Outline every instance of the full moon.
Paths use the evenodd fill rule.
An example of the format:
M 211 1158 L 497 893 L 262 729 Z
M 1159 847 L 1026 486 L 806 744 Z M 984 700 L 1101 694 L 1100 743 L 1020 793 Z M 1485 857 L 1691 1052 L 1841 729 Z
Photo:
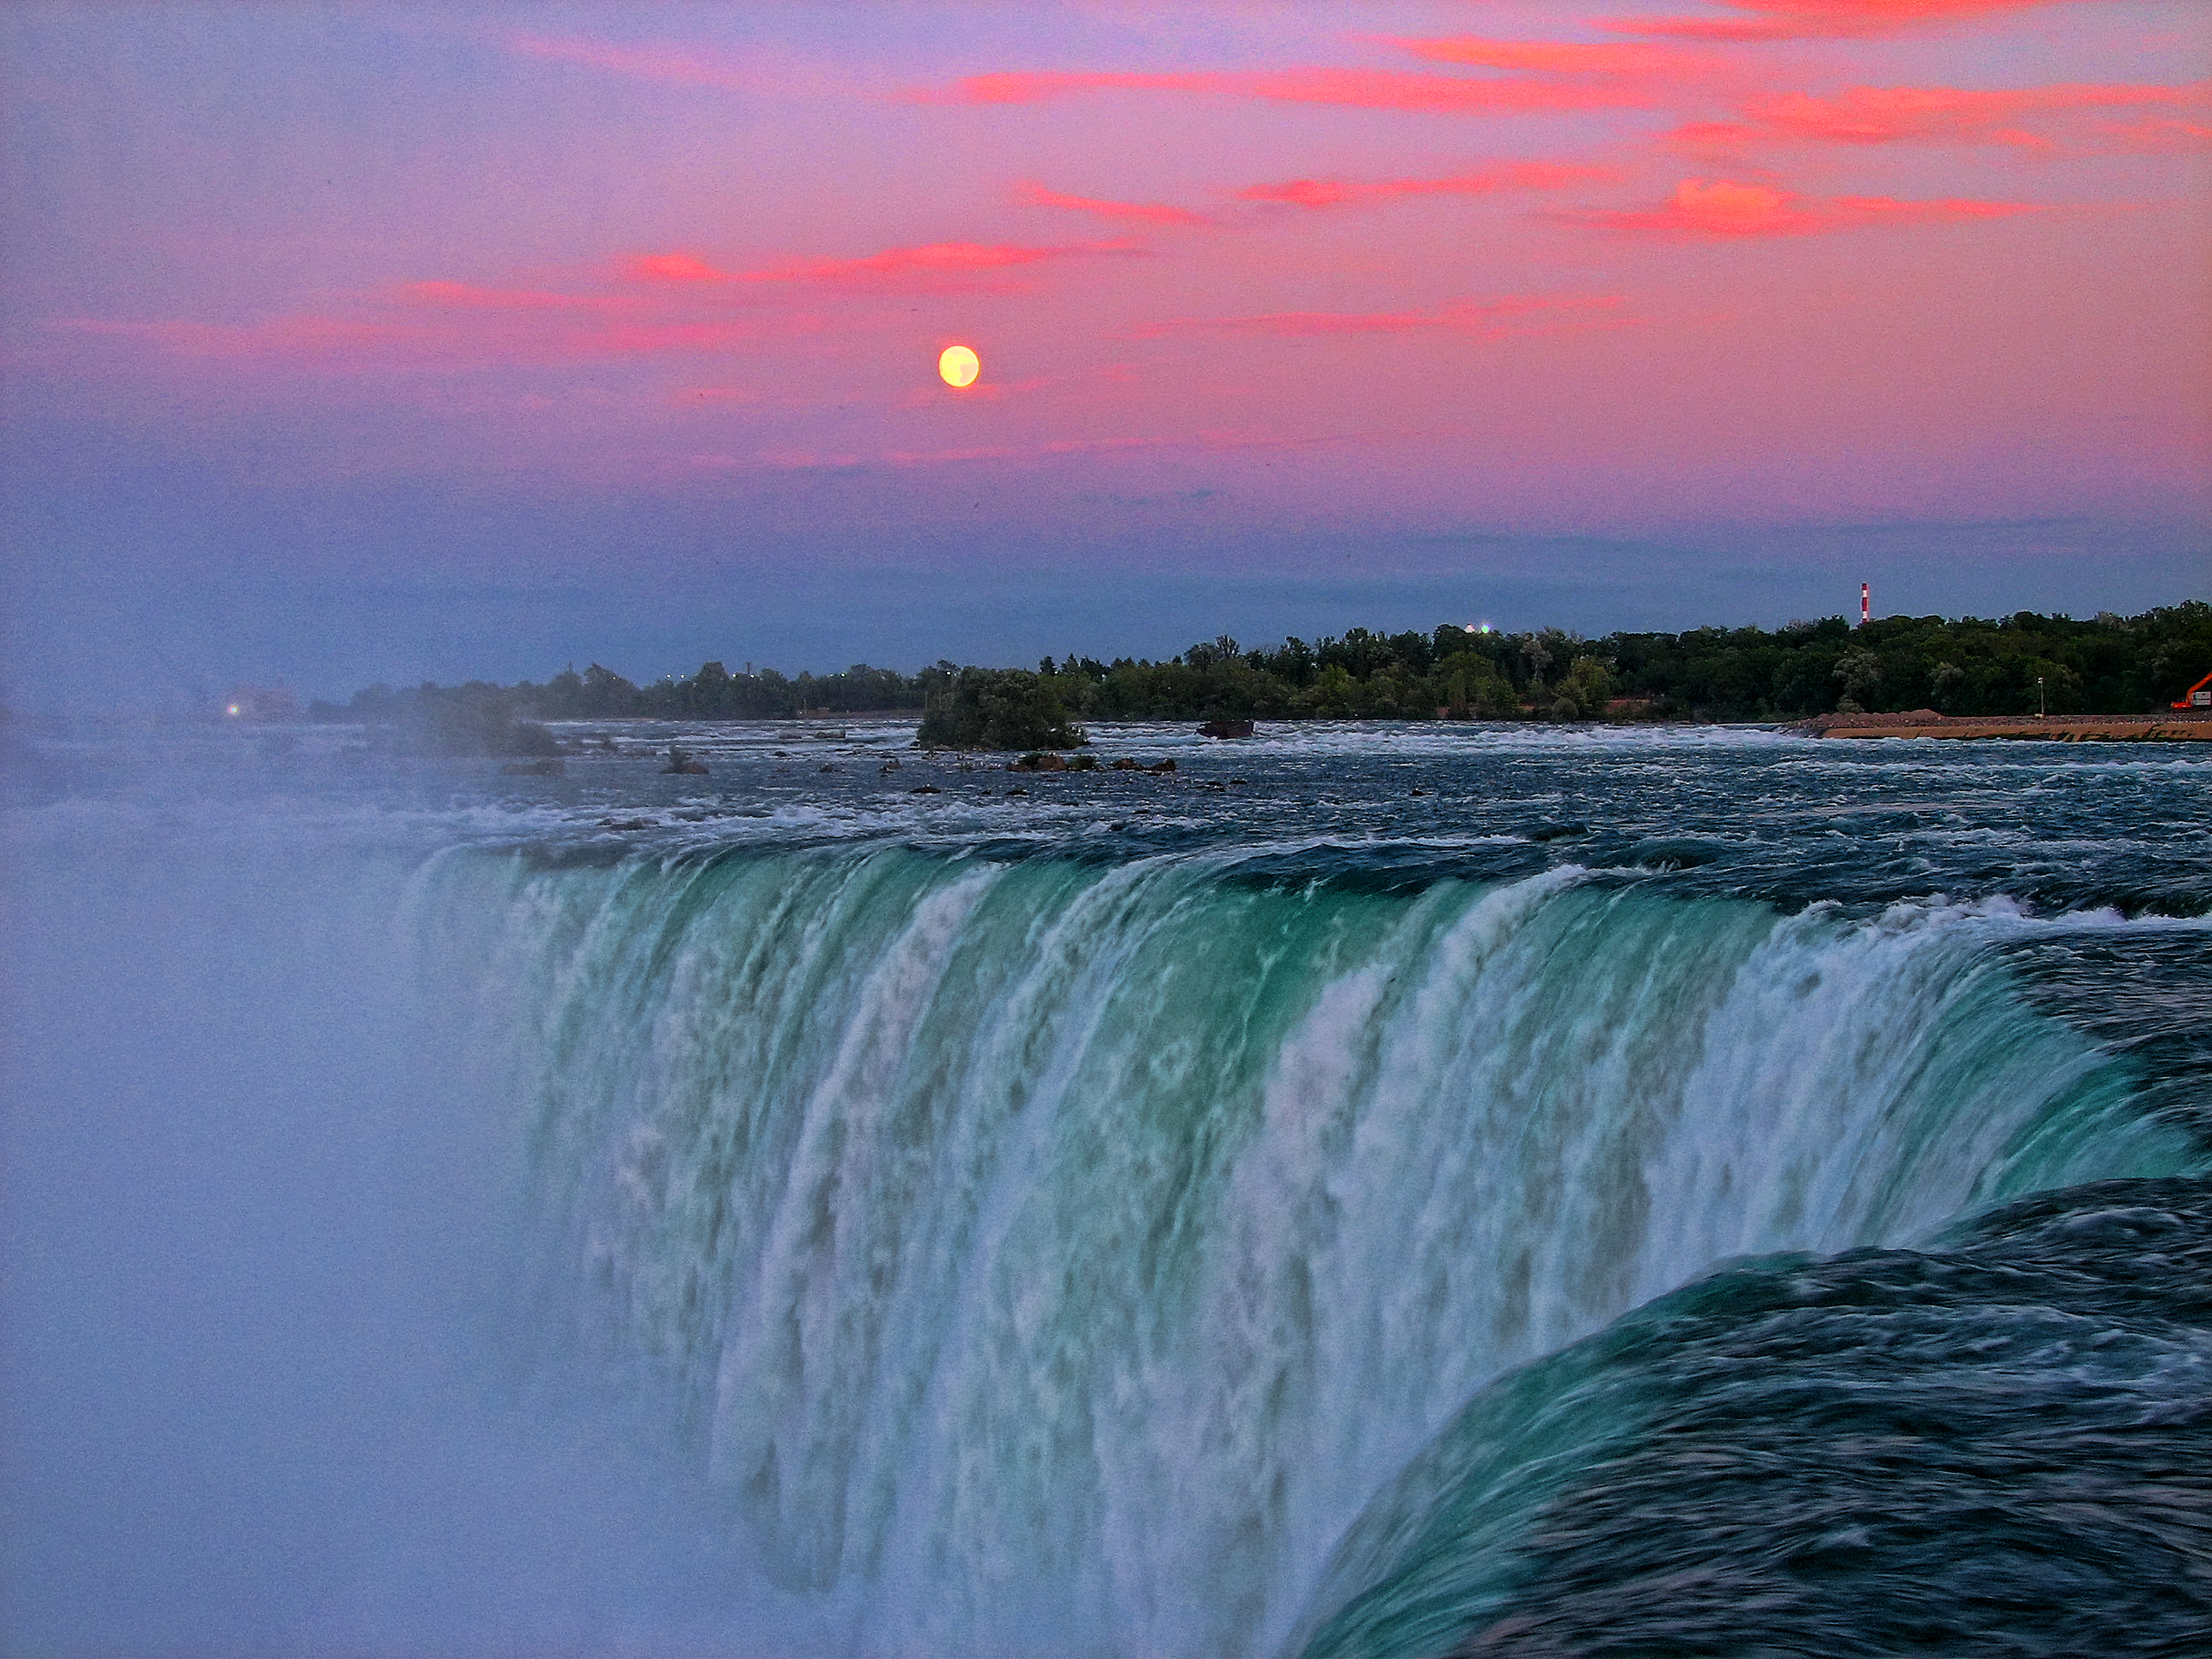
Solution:
M 940 355 L 938 366 L 939 374 L 950 386 L 963 388 L 972 384 L 980 374 L 980 360 L 975 351 L 963 343 L 946 347 Z

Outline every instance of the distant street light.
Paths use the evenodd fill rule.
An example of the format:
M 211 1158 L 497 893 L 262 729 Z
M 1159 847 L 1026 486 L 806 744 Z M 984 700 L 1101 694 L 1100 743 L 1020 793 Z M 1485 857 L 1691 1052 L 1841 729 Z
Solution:
M 2047 708 L 2045 692 L 2045 677 L 2038 677 L 2037 683 L 2039 689 L 2039 718 L 2047 718 Z

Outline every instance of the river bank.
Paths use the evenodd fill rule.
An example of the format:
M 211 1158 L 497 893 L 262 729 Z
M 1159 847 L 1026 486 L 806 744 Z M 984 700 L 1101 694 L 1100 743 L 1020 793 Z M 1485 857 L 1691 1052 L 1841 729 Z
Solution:
M 2198 710 L 2176 711 L 2162 715 L 1946 716 L 1929 708 L 1899 713 L 1826 714 L 1789 727 L 1820 738 L 1927 738 L 1960 740 L 2021 739 L 2065 742 L 2105 741 L 2138 742 L 2212 741 L 2212 716 Z

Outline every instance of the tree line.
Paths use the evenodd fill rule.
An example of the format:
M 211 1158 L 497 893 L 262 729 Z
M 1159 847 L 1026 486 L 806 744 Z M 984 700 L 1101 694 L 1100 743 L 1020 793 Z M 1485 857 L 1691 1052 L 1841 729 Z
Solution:
M 2127 617 L 2104 613 L 2087 621 L 2025 611 L 2001 619 L 1890 617 L 1855 627 L 1837 617 L 1772 629 L 1704 628 L 1677 634 L 1618 632 L 1594 640 L 1553 628 L 1513 635 L 1454 626 L 1387 635 L 1354 627 L 1342 635 L 1249 649 L 1225 635 L 1163 661 L 1069 656 L 1027 671 L 964 669 L 944 660 L 912 676 L 860 664 L 835 675 L 732 672 L 710 660 L 690 677 L 636 684 L 599 665 L 565 669 L 542 684 L 368 687 L 343 705 L 318 700 L 312 717 L 417 728 L 441 747 L 491 752 L 537 752 L 522 726 L 568 719 L 775 719 L 974 705 L 977 697 L 1034 694 L 1073 719 L 1381 719 L 1777 720 L 1840 712 L 1932 709 L 1954 715 L 2154 713 L 2212 669 L 2212 604 L 2194 600 Z

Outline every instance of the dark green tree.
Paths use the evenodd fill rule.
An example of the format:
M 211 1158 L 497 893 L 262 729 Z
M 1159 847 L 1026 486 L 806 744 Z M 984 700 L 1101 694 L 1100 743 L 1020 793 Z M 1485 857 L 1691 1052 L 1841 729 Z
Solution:
M 964 668 L 945 686 L 930 695 L 916 739 L 916 746 L 970 750 L 1053 750 L 1075 748 L 1087 742 L 1083 733 L 1071 725 L 1056 692 L 1036 674 L 1026 671 Z

